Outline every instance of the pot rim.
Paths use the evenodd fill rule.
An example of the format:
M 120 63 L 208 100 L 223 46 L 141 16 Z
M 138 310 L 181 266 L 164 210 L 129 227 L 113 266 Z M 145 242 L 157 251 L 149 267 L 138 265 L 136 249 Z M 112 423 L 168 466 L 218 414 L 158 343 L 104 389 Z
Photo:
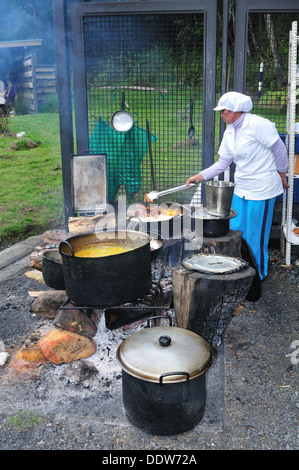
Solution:
M 62 265 L 62 260 L 60 260 L 53 258 L 50 257 L 50 254 L 53 253 L 57 254 L 57 258 L 61 257 L 60 256 L 59 249 L 49 249 L 51 250 L 46 250 L 46 251 L 42 253 L 42 256 L 43 260 L 47 260 L 46 261 L 55 263 L 59 265 Z M 49 256 L 46 255 L 49 254 Z
M 213 221 L 217 222 L 218 221 L 220 222 L 225 220 L 229 220 L 232 218 L 236 217 L 237 213 L 235 210 L 231 209 L 229 215 L 225 216 L 218 215 L 209 213 L 206 208 L 202 208 L 202 214 L 199 213 L 197 216 L 196 211 L 200 212 L 201 210 L 199 209 L 192 211 L 190 215 L 192 218 L 201 220 L 206 221 Z
M 211 180 L 207 181 L 204 181 L 204 183 L 206 186 L 210 186 L 214 187 L 223 188 L 233 187 L 236 185 L 232 182 L 231 182 L 223 180 Z
M 80 260 L 84 259 L 85 260 L 99 260 L 105 257 L 84 257 L 76 256 L 73 248 L 70 242 L 73 240 L 77 240 L 90 237 L 95 236 L 94 242 L 98 241 L 100 243 L 108 239 L 109 240 L 120 240 L 127 241 L 127 234 L 133 240 L 143 239 L 144 243 L 140 244 L 141 245 L 135 247 L 134 251 L 147 245 L 149 246 L 149 252 L 150 250 L 150 238 L 148 234 L 144 232 L 131 230 L 124 230 L 112 229 L 104 232 L 86 232 L 81 234 L 77 234 L 70 237 L 62 241 L 59 246 L 59 252 L 62 257 L 67 257 L 76 259 Z M 109 234 L 113 234 L 117 234 L 122 233 L 126 234 L 125 238 L 109 238 Z M 70 254 L 63 251 L 62 248 L 63 244 L 67 245 L 71 252 Z M 109 257 L 118 256 L 122 256 L 127 254 L 127 252 L 122 253 L 109 255 Z M 97 238 L 97 233 L 103 235 L 103 238 Z M 105 239 L 104 235 L 108 234 L 106 239 Z

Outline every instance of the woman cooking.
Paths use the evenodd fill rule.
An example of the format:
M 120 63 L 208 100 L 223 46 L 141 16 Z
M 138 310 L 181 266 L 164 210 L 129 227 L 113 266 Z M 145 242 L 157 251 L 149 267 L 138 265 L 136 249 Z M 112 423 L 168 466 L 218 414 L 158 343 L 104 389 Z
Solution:
M 187 180 L 186 184 L 195 183 L 213 178 L 223 172 L 233 161 L 236 166 L 234 178 L 235 187 L 232 203 L 232 209 L 237 213 L 236 217 L 231 219 L 229 227 L 233 230 L 240 230 L 244 239 L 249 246 L 255 259 L 261 280 L 267 276 L 268 270 L 268 246 L 276 197 L 282 193 L 284 188 L 288 188 L 286 173 L 288 166 L 287 150 L 276 129 L 275 124 L 264 118 L 250 113 L 253 105 L 250 97 L 237 92 L 228 92 L 221 97 L 215 110 L 220 112 L 221 117 L 227 125 L 219 150 L 219 160 L 210 167 L 191 177 Z

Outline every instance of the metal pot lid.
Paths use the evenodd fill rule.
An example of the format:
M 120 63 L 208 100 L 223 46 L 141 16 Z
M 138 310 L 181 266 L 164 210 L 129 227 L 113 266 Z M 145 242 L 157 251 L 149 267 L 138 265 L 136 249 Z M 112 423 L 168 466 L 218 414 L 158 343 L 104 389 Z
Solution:
M 235 272 L 248 266 L 247 262 L 240 258 L 232 257 L 216 254 L 197 254 L 184 259 L 182 263 L 186 269 L 192 270 L 208 274 L 227 274 Z
M 206 207 L 201 208 L 197 209 L 196 210 L 192 212 L 192 217 L 201 219 L 214 220 L 230 219 L 235 217 L 238 214 L 232 209 L 230 210 L 230 214 L 227 216 L 226 217 L 214 215 L 208 212 Z
M 168 327 L 159 326 L 159 327 L 146 328 L 130 336 L 120 344 L 117 350 L 117 357 L 123 369 L 129 374 L 137 378 L 150 382 L 159 382 L 160 376 L 163 374 L 175 372 L 188 373 L 191 379 L 195 378 L 204 373 L 208 368 L 212 360 L 212 350 L 210 346 L 202 337 L 191 331 L 181 328 L 172 326 Z M 174 383 L 186 380 L 186 376 L 179 374 L 165 377 L 162 383 Z

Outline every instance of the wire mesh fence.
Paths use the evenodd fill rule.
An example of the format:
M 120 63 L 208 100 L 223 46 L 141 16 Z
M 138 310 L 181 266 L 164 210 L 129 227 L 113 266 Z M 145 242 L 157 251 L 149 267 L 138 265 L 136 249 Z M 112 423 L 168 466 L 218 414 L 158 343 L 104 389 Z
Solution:
M 87 90 L 89 146 L 92 151 L 107 154 L 108 202 L 114 204 L 118 195 L 126 194 L 129 202 L 143 201 L 144 194 L 153 189 L 161 190 L 183 184 L 189 176 L 199 172 L 202 164 L 203 120 L 204 14 L 200 12 L 187 14 L 162 12 L 153 14 L 96 14 L 84 17 L 83 24 L 86 86 Z M 254 105 L 252 112 L 267 118 L 276 124 L 277 129 L 283 139 L 286 129 L 286 114 L 288 75 L 288 42 L 292 21 L 299 20 L 299 15 L 295 13 L 263 13 L 248 14 L 248 36 L 245 92 L 252 97 Z M 227 69 L 227 91 L 233 90 L 234 62 L 233 34 L 235 17 L 232 13 L 229 18 Z M 134 127 L 128 132 L 117 132 L 111 125 L 111 119 L 115 112 L 122 109 L 130 113 L 134 121 Z M 216 101 L 221 96 L 221 27 L 219 27 L 217 37 Z M 174 194 L 173 199 L 179 202 L 190 202 L 194 189 Z M 221 136 L 219 134 L 219 119 L 216 117 L 214 158 L 216 159 Z M 299 199 L 299 188 L 295 185 L 294 201 Z M 194 135 L 190 137 L 189 131 L 192 123 L 195 129 Z
M 281 13 L 270 14 L 268 13 L 253 13 L 249 14 L 248 27 L 247 69 L 246 82 L 246 93 L 250 95 L 254 104 L 253 112 L 271 120 L 275 125 L 283 140 L 285 141 L 287 104 L 288 94 L 288 69 L 289 47 L 289 31 L 291 30 L 293 21 L 299 21 L 299 14 Z M 299 203 L 299 190 L 298 179 L 295 179 L 294 190 L 294 202 Z M 295 150 L 299 154 L 299 139 Z M 282 200 L 282 196 L 278 199 Z
M 202 101 L 204 21 L 203 14 L 192 14 L 115 15 L 86 17 L 84 21 L 84 39 L 90 149 L 96 152 L 107 153 L 108 193 L 109 203 L 114 204 L 117 195 L 126 193 L 128 200 L 143 200 L 144 194 L 155 188 L 159 190 L 183 184 L 189 176 L 199 171 L 201 167 L 202 129 Z M 111 119 L 114 113 L 123 109 L 130 113 L 134 120 L 134 127 L 129 132 L 119 132 L 112 128 Z M 189 129 L 191 125 L 191 118 L 195 129 L 194 135 L 190 138 Z M 185 192 L 175 196 L 179 198 L 190 197 Z

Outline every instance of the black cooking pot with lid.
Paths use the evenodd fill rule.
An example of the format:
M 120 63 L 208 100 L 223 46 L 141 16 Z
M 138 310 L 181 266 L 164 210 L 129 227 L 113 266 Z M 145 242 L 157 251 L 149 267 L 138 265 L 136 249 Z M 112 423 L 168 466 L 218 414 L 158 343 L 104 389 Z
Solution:
M 150 433 L 160 435 L 171 435 L 184 432 L 192 428 L 199 423 L 204 414 L 206 398 L 205 374 L 212 362 L 212 350 L 210 346 L 202 337 L 191 331 L 182 328 L 171 326 L 157 326 L 146 328 L 130 336 L 120 344 L 117 350 L 117 356 L 122 368 L 123 401 L 125 414 L 130 423 Z

